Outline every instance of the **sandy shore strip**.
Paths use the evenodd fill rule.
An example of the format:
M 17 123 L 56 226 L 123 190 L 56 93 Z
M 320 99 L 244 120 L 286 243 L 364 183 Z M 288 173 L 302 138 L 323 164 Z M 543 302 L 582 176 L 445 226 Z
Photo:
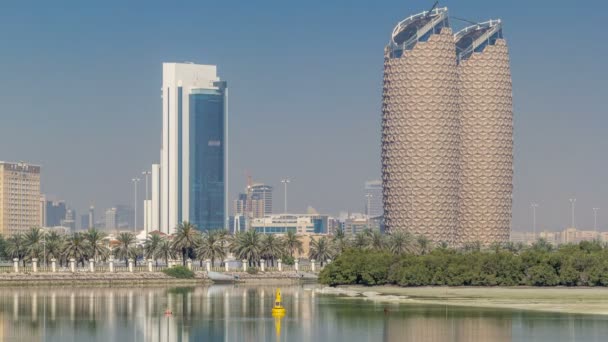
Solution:
M 319 293 L 339 295 L 348 298 L 359 298 L 387 303 L 404 304 L 408 303 L 446 305 L 489 308 L 496 308 L 582 314 L 591 314 L 608 315 L 608 288 L 578 288 L 555 287 L 550 288 L 530 287 L 407 287 L 385 286 L 368 287 L 354 286 L 346 286 L 335 288 L 326 287 L 315 290 Z

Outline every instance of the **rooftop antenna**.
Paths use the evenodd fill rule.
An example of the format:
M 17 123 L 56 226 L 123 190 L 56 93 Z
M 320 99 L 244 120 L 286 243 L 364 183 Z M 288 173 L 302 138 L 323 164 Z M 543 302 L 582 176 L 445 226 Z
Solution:
M 436 8 L 439 3 L 439 1 L 435 1 L 435 2 L 429 11 L 428 10 L 426 17 L 427 15 L 427 17 L 431 15 L 432 11 Z

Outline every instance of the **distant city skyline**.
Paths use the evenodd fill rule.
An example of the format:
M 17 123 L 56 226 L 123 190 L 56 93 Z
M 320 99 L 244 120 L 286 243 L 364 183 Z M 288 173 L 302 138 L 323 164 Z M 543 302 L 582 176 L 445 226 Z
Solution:
M 116 203 L 133 203 L 132 180 L 159 158 L 161 123 L 159 88 L 162 61 L 188 61 L 218 65 L 222 78 L 230 80 L 231 108 L 230 201 L 246 184 L 243 170 L 250 170 L 260 182 L 282 189 L 281 178 L 289 175 L 289 211 L 304 212 L 309 205 L 323 213 L 336 215 L 339 211 L 364 211 L 362 182 L 380 177 L 380 95 L 382 48 L 387 43 L 386 32 L 405 15 L 429 9 L 428 1 L 372 3 L 354 0 L 346 5 L 312 1 L 296 5 L 273 2 L 261 4 L 193 4 L 169 9 L 162 3 L 150 2 L 143 13 L 137 5 L 109 1 L 93 7 L 79 4 L 40 4 L 34 8 L 23 4 L 4 4 L 0 13 L 0 33 L 5 48 L 0 58 L 0 118 L 0 160 L 25 162 L 42 166 L 42 193 L 63 199 L 82 215 L 94 204 L 100 217 Z M 472 20 L 501 16 L 506 24 L 513 74 L 515 141 L 513 216 L 513 230 L 530 230 L 532 219 L 530 203 L 537 202 L 537 229 L 560 230 L 570 223 L 570 198 L 576 197 L 576 226 L 590 229 L 594 223 L 593 208 L 607 208 L 598 210 L 598 229 L 608 230 L 608 185 L 604 181 L 608 163 L 602 156 L 608 144 L 604 131 L 608 123 L 604 110 L 603 83 L 608 76 L 602 57 L 608 53 L 602 31 L 595 28 L 608 5 L 601 3 L 579 6 L 574 3 L 552 1 L 489 3 L 478 0 L 440 3 L 455 8 L 454 16 Z M 556 54 L 556 47 L 576 40 L 576 52 Z M 274 202 L 283 203 L 283 191 L 276 191 Z M 139 185 L 139 198 L 144 199 L 144 187 Z M 242 23 L 226 27 L 225 22 Z M 204 32 L 198 29 L 206 22 Z

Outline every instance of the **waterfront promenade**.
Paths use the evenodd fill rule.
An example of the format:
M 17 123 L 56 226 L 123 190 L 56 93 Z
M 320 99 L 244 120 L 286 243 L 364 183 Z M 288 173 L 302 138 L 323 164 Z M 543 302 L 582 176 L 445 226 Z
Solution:
M 261 282 L 270 281 L 289 282 L 307 280 L 315 280 L 318 273 L 322 268 L 313 260 L 301 265 L 299 261 L 292 265 L 285 265 L 279 262 L 272 266 L 267 266 L 263 260 L 259 267 L 251 268 L 246 261 L 225 260 L 222 266 L 214 266 L 209 259 L 202 263 L 186 260 L 185 266 L 195 274 L 193 279 L 177 279 L 165 274 L 162 270 L 184 264 L 181 260 L 171 260 L 166 264 L 158 264 L 152 260 L 139 261 L 137 264 L 132 258 L 126 262 L 111 259 L 107 262 L 96 262 L 92 260 L 84 263 L 77 263 L 73 258 L 66 264 L 61 265 L 53 258 L 48 265 L 40 265 L 37 258 L 25 266 L 15 258 L 12 265 L 0 266 L 0 284 L 29 283 L 35 284 L 92 283 L 117 282 L 149 282 L 209 283 L 214 281 L 208 274 L 220 274 L 237 282 Z

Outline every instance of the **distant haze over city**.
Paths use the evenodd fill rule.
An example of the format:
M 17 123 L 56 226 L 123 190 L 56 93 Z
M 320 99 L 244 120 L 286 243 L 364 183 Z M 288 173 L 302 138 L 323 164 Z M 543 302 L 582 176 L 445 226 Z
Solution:
M 32 9 L 21 4 L 0 5 L 0 36 L 3 46 L 0 62 L 0 161 L 23 161 L 42 166 L 42 193 L 67 201 L 81 216 L 93 203 L 100 218 L 107 207 L 133 203 L 133 179 L 158 161 L 161 136 L 161 79 L 163 62 L 192 62 L 217 65 L 222 78 L 229 83 L 229 203 L 245 188 L 249 173 L 255 181 L 274 186 L 275 211 L 282 212 L 283 194 L 281 179 L 289 177 L 289 211 L 304 212 L 309 205 L 321 213 L 336 214 L 341 211 L 365 212 L 364 181 L 380 178 L 380 134 L 383 50 L 393 26 L 406 15 L 431 8 L 430 1 L 387 1 L 381 4 L 359 1 L 331 5 L 323 1 L 246 3 L 191 3 L 182 7 L 151 1 L 144 6 L 108 0 L 99 5 L 42 3 Z M 475 21 L 498 16 L 504 21 L 504 36 L 509 44 L 514 97 L 514 169 L 513 230 L 532 230 L 531 203 L 538 203 L 537 216 L 538 229 L 560 230 L 570 223 L 570 198 L 576 198 L 575 223 L 581 228 L 593 228 L 593 207 L 599 207 L 599 230 L 608 230 L 608 194 L 606 150 L 608 146 L 605 93 L 608 70 L 600 57 L 608 54 L 603 31 L 595 29 L 604 16 L 607 5 L 593 0 L 582 7 L 574 2 L 557 5 L 548 1 L 483 2 L 479 1 L 442 1 L 453 9 L 451 15 Z M 144 197 L 144 183 L 140 183 L 139 199 Z M 469 25 L 452 19 L 453 27 Z

